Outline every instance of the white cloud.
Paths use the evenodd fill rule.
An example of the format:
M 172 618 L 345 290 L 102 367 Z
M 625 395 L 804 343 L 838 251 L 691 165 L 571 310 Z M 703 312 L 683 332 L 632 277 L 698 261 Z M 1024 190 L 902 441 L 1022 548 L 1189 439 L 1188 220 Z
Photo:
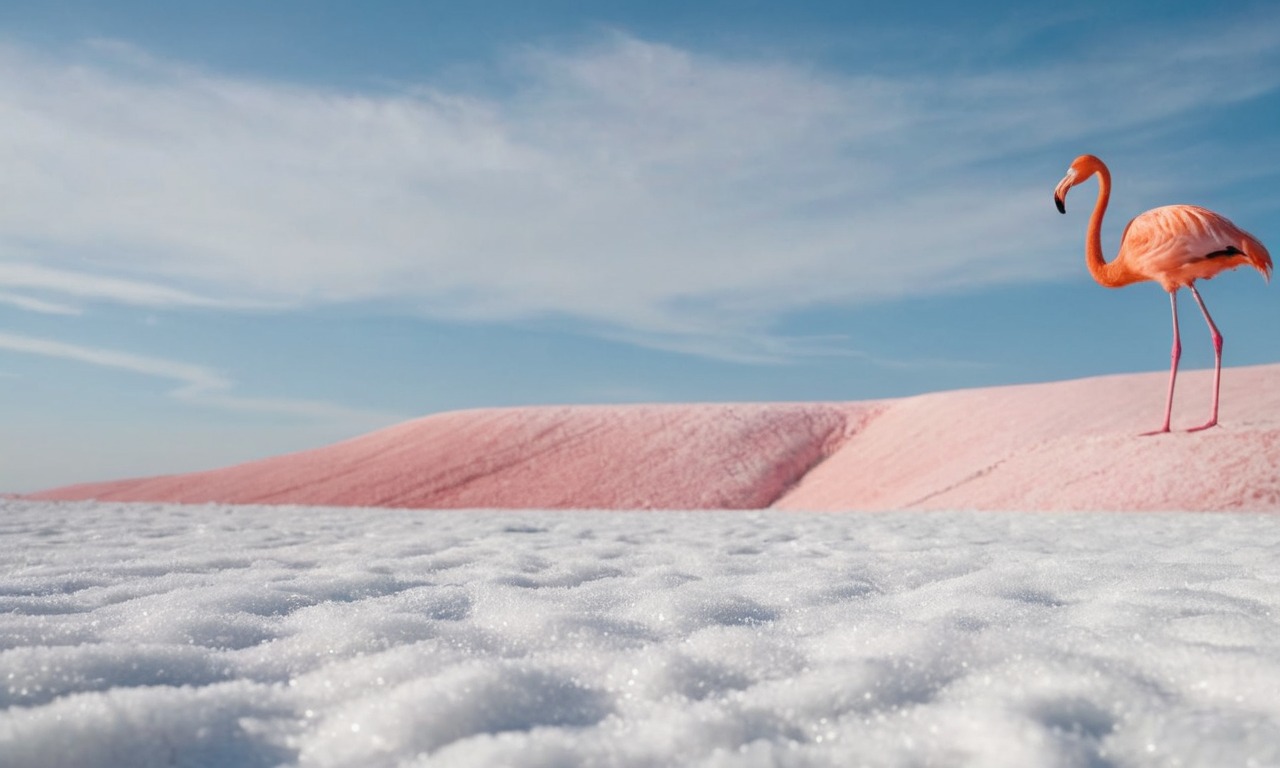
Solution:
M 1081 49 L 1071 61 L 1016 71 L 899 75 L 822 72 L 787 62 L 719 58 L 617 35 L 584 50 L 527 52 L 515 61 L 519 75 L 504 95 L 448 92 L 428 86 L 398 93 L 360 94 L 216 76 L 112 45 L 67 64 L 12 46 L 0 48 L 0 135 L 0 248 L 21 245 L 42 262 L 0 263 L 0 285 L 151 306 L 282 304 L 391 300 L 435 316 L 508 320 L 554 313 L 668 348 L 763 334 L 781 314 L 823 303 L 852 303 L 1075 273 L 1083 226 L 1066 226 L 1047 203 L 1052 185 L 1085 139 L 1158 126 L 1179 115 L 1245 101 L 1280 85 L 1280 37 L 1263 24 L 1205 30 L 1184 46 L 1157 39 L 1117 54 Z M 1013 166 L 1003 158 L 1052 149 L 1054 163 Z
M 235 411 L 287 415 L 322 421 L 347 422 L 369 426 L 397 421 L 397 416 L 349 408 L 319 401 L 244 397 L 233 393 L 234 382 L 217 372 L 202 366 L 135 354 L 88 347 L 52 340 L 0 332 L 0 349 L 21 353 L 66 360 L 173 381 L 179 386 L 170 393 L 173 397 L 197 405 Z
M 59 294 L 82 299 L 110 301 L 116 303 L 146 307 L 247 307 L 252 305 L 245 301 L 215 300 L 151 281 L 116 278 L 88 272 L 45 267 L 16 260 L 12 261 L 0 261 L 0 287 Z M 79 309 L 44 302 L 10 293 L 4 293 L 11 303 L 28 309 L 56 314 L 79 314 Z
M 23 295 L 4 292 L 0 292 L 0 304 L 5 304 L 28 311 L 42 314 L 76 316 L 82 314 L 81 309 L 69 305 L 52 302 Z M 0 265 L 1 270 L 4 265 Z

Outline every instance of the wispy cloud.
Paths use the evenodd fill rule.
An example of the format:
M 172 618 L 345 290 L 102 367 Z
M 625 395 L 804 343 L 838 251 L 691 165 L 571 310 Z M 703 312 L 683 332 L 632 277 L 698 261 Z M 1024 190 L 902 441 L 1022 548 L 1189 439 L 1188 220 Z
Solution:
M 197 405 L 235 411 L 286 415 L 315 420 L 359 424 L 366 427 L 398 421 L 398 417 L 390 414 L 359 410 L 320 401 L 245 397 L 234 393 L 234 382 L 217 372 L 202 366 L 141 355 L 77 345 L 53 340 L 0 332 L 0 349 L 21 353 L 72 361 L 172 381 L 178 385 L 170 394 L 175 398 Z
M 230 381 L 203 367 L 125 353 L 79 346 L 56 341 L 0 332 L 0 347 L 13 351 L 69 360 L 177 381 L 183 384 L 181 391 L 191 397 L 208 391 L 222 390 L 231 387 Z
M 1189 33 L 1170 29 L 1120 53 L 1076 46 L 1071 62 L 925 75 L 821 71 L 787 61 L 728 59 L 618 34 L 578 50 L 526 50 L 512 62 L 513 78 L 502 94 L 449 92 L 428 84 L 398 93 L 361 94 L 216 76 L 115 44 L 65 62 L 12 46 L 0 47 L 0 153 L 7 180 L 0 193 L 0 247 L 20 245 L 44 263 L 0 263 L 0 285 L 156 307 L 392 300 L 433 316 L 501 320 L 553 315 L 653 345 L 734 351 L 742 336 L 761 336 L 785 313 L 821 304 L 853 303 L 1075 273 L 1079 231 L 1050 216 L 1046 192 L 1074 153 L 1128 132 L 1150 137 L 1181 116 L 1245 102 L 1280 86 L 1280 25 L 1238 21 Z M 1030 153 L 1052 155 L 1053 163 L 1009 161 Z
M 958 358 L 920 357 L 908 353 L 893 357 L 871 354 L 857 348 L 852 338 L 842 335 L 821 335 L 783 336 L 762 331 L 732 334 L 724 333 L 714 334 L 678 333 L 670 331 L 660 334 L 632 331 L 628 329 L 598 330 L 598 335 L 604 338 L 646 348 L 720 360 L 736 363 L 762 365 L 790 363 L 805 358 L 853 358 L 883 369 L 969 369 L 986 366 Z
M 81 299 L 100 300 L 141 307 L 250 307 L 250 302 L 212 299 L 151 281 L 119 278 L 87 272 L 47 267 L 16 261 L 0 261 L 0 286 L 64 295 Z M 78 314 L 78 309 L 64 307 L 67 311 L 36 308 L 42 304 L 47 307 L 58 307 L 25 297 L 21 302 L 34 311 L 48 311 L 58 314 Z M 14 294 L 2 294 L 15 299 L 9 303 L 22 305 Z
M 82 315 L 82 310 L 76 307 L 65 304 L 51 302 L 27 296 L 5 292 L 0 292 L 0 304 L 4 304 L 28 311 L 43 314 L 73 316 Z

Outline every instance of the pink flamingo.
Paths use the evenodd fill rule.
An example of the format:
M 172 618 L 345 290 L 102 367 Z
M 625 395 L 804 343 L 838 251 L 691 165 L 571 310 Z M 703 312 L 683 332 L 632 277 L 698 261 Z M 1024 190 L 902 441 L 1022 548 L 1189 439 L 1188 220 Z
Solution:
M 1209 327 L 1215 352 L 1215 366 L 1211 415 L 1206 423 L 1188 431 L 1200 431 L 1218 424 L 1219 396 L 1223 339 L 1194 284 L 1195 279 L 1209 279 L 1221 272 L 1247 264 L 1257 269 L 1269 281 L 1272 265 L 1269 253 L 1260 241 L 1215 212 L 1192 205 L 1170 205 L 1146 211 L 1132 220 L 1123 232 L 1118 256 L 1108 264 L 1103 256 L 1100 236 L 1102 221 L 1109 201 L 1111 180 L 1109 169 L 1098 157 L 1083 155 L 1076 158 L 1055 190 L 1055 202 L 1059 211 L 1065 214 L 1065 197 L 1070 188 L 1097 174 L 1099 181 L 1098 197 L 1089 222 L 1086 238 L 1086 264 L 1093 278 L 1104 287 L 1115 288 L 1146 280 L 1157 281 L 1170 294 L 1173 322 L 1171 366 L 1163 425 L 1148 435 L 1169 432 L 1174 390 L 1181 350 L 1176 295 L 1178 288 L 1186 287 L 1191 291 Z

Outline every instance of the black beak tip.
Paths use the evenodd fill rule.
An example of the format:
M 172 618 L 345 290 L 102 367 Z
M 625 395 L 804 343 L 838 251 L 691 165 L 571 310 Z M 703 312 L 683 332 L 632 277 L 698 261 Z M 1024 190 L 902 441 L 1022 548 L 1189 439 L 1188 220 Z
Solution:
M 1054 195 L 1054 201 L 1059 212 L 1064 214 L 1066 213 L 1064 200 L 1060 196 Z

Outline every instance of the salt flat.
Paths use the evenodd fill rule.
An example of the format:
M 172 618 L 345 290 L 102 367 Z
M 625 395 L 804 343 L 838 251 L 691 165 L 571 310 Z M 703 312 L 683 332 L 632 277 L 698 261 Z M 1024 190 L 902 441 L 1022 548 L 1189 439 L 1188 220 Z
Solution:
M 0 763 L 9 768 L 72 766 L 850 766 L 1060 766 L 1279 765 L 1280 751 L 1280 519 L 1266 514 L 894 512 L 890 513 L 454 511 L 0 501 Z

